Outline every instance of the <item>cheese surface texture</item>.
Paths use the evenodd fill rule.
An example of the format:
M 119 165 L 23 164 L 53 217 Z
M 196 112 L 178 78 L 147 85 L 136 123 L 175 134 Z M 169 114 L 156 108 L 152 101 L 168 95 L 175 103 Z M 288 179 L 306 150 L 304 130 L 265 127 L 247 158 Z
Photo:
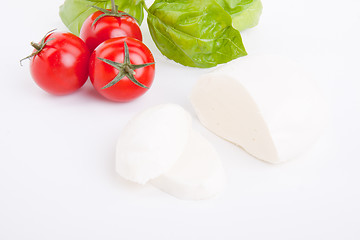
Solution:
M 157 178 L 150 180 L 152 184 L 163 191 L 180 199 L 189 200 L 200 200 L 209 198 L 218 195 L 223 189 L 225 181 L 225 175 L 223 167 L 219 157 L 213 146 L 199 133 L 194 130 L 192 130 L 187 146 L 181 156 L 171 169 Z
M 196 82 L 190 97 L 192 104 L 199 119 L 204 126 L 219 136 L 239 146 L 258 159 L 273 163 L 280 163 L 296 157 L 308 147 L 317 138 L 321 131 L 323 123 L 323 116 L 322 101 L 316 88 L 315 83 L 296 63 L 289 59 L 278 55 L 267 55 L 263 56 L 249 56 L 238 59 L 216 69 L 212 72 L 204 75 Z
M 192 128 L 192 119 L 189 113 L 180 106 L 172 103 L 158 105 L 144 110 L 128 122 L 118 139 L 116 150 L 116 172 L 125 179 L 141 184 L 149 183 L 163 191 L 175 197 L 186 200 L 198 200 L 210 198 L 218 194 L 223 189 L 225 176 L 221 161 L 214 147 L 199 133 Z
M 170 169 L 179 158 L 187 145 L 191 130 L 191 116 L 181 106 L 174 104 L 161 104 L 145 110 L 133 118 L 125 127 L 117 142 L 116 155 L 116 169 L 117 173 L 126 179 L 137 183 L 144 184 L 151 179 L 159 176 Z

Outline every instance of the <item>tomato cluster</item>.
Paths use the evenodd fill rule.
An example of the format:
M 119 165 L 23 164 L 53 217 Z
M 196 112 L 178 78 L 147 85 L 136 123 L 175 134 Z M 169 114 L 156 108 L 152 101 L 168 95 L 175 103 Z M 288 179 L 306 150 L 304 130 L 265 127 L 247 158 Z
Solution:
M 154 58 L 151 52 L 142 41 L 142 35 L 139 26 L 134 18 L 128 14 L 117 10 L 117 6 L 113 5 L 113 8 L 109 10 L 100 8 L 86 19 L 81 29 L 79 37 L 71 33 L 57 32 L 51 31 L 38 43 L 31 43 L 34 48 L 34 52 L 27 58 L 31 58 L 30 69 L 31 74 L 35 82 L 44 90 L 55 95 L 64 95 L 69 94 L 82 87 L 88 78 L 89 78 L 96 91 L 106 98 L 112 101 L 125 102 L 132 100 L 144 94 L 151 86 L 154 78 L 155 70 Z

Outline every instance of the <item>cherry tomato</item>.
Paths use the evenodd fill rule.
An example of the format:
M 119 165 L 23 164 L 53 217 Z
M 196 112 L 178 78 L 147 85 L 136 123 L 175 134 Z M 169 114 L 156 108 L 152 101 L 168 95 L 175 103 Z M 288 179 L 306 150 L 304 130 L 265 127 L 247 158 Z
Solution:
M 142 41 L 142 34 L 138 24 L 134 18 L 121 11 L 117 11 L 117 6 L 115 9 L 109 10 L 104 9 L 97 11 L 89 16 L 84 22 L 80 31 L 80 36 L 84 41 L 87 45 L 90 51 L 93 51 L 99 44 L 108 39 L 118 37 L 130 37 L 135 38 Z
M 75 91 L 84 85 L 88 77 L 88 66 L 90 55 L 90 53 L 85 43 L 78 37 L 71 33 L 53 32 L 43 38 L 39 44 L 32 43 L 32 45 L 35 49 L 32 55 L 28 56 L 31 58 L 30 67 L 30 71 L 33 79 L 41 88 L 49 93 L 56 95 L 65 95 Z
M 106 40 L 95 49 L 90 58 L 89 76 L 94 87 L 101 95 L 110 100 L 120 102 L 125 102 L 130 101 L 144 94 L 151 86 L 153 82 L 155 71 L 154 59 L 152 53 L 141 41 L 127 37 L 120 37 Z

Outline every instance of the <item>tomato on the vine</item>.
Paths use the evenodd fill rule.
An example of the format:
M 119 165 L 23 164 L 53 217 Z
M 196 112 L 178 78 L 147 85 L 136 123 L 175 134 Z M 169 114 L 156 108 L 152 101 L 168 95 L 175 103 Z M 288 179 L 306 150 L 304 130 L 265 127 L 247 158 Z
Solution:
M 99 44 L 108 39 L 118 37 L 131 37 L 142 41 L 142 34 L 139 26 L 137 22 L 133 17 L 126 13 L 118 10 L 118 6 L 112 1 L 112 10 L 104 9 L 94 6 L 93 7 L 99 10 L 89 16 L 84 22 L 81 28 L 80 32 L 80 36 L 87 45 L 90 51 L 93 51 Z
M 33 79 L 41 88 L 49 93 L 56 95 L 64 95 L 72 93 L 84 85 L 88 77 L 88 64 L 90 56 L 90 53 L 85 43 L 78 37 L 71 33 L 55 32 L 51 31 L 38 43 L 31 42 L 31 45 L 35 48 L 33 53 L 26 58 L 30 58 L 30 71 Z
M 95 49 L 90 58 L 89 76 L 94 87 L 101 95 L 110 100 L 120 102 L 125 102 L 130 101 L 144 94 L 151 86 L 153 82 L 155 71 L 154 59 L 152 53 L 141 41 L 127 37 L 107 39 Z

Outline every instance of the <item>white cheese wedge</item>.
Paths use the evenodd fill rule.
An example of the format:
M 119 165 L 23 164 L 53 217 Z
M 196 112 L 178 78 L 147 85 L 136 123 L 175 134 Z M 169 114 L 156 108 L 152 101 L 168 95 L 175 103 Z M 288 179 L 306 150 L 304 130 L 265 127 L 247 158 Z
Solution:
M 190 97 L 193 106 L 202 124 L 217 135 L 241 147 L 257 158 L 272 163 L 280 163 L 296 157 L 315 141 L 321 131 L 323 123 L 323 113 L 322 102 L 314 82 L 296 63 L 285 57 L 274 55 L 249 56 L 238 59 L 220 67 L 209 74 L 201 76 L 195 85 Z
M 193 130 L 190 136 L 189 141 L 181 157 L 169 171 L 150 181 L 155 186 L 163 191 L 180 199 L 187 200 L 198 200 L 210 198 L 220 193 L 223 188 L 225 176 L 223 167 L 217 153 L 212 145 L 201 135 L 197 132 Z
M 118 174 L 126 179 L 137 183 L 144 184 L 149 180 L 157 177 L 169 170 L 180 157 L 184 150 L 188 142 L 191 129 L 191 116 L 181 106 L 174 104 L 163 104 L 148 109 L 140 113 L 127 124 L 117 142 L 116 155 L 116 170 Z

